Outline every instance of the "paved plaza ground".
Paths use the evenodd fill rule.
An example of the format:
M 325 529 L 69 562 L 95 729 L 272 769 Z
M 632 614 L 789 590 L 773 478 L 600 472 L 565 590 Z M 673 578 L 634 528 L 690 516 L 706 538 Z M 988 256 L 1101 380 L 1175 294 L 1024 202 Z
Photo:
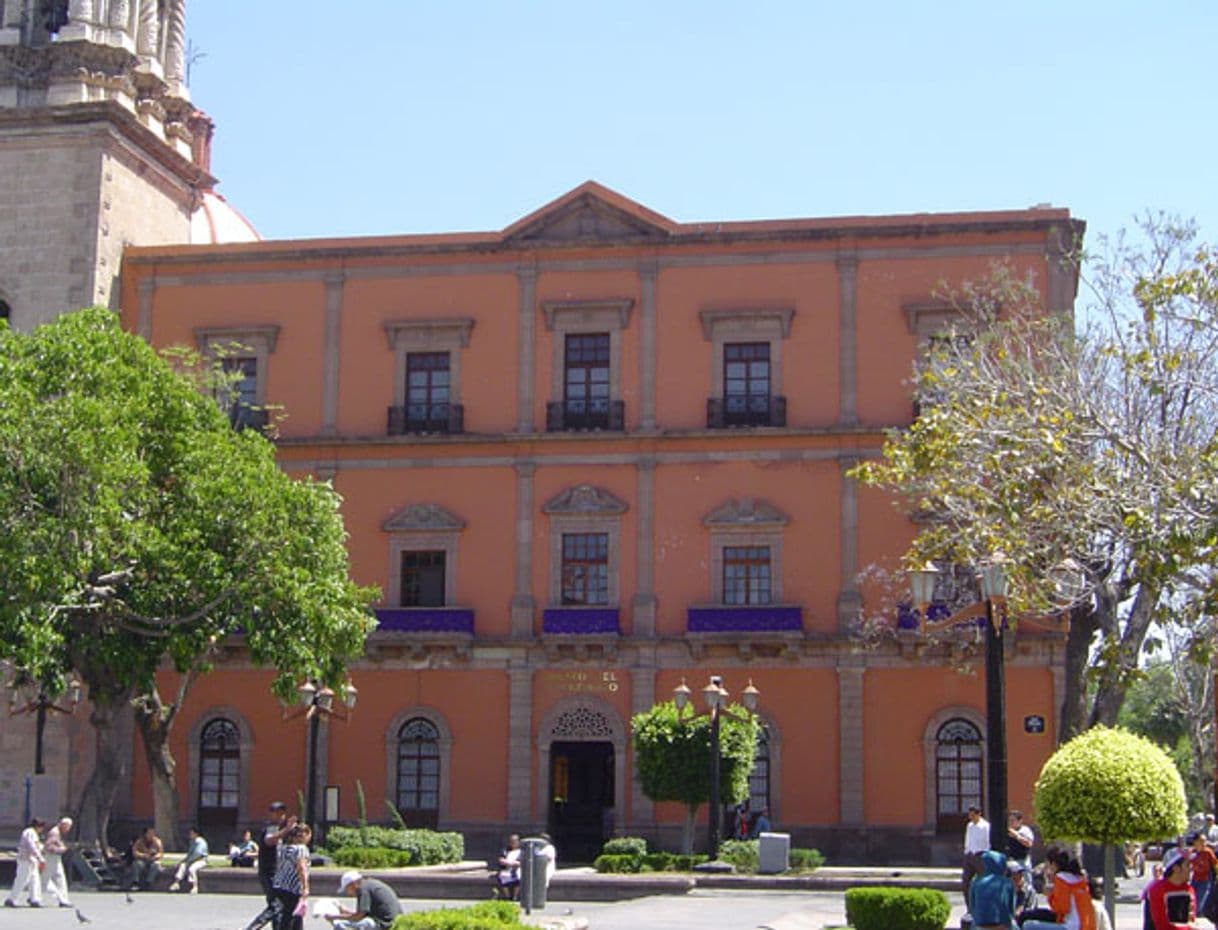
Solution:
M 687 895 L 650 897 L 617 902 L 554 902 L 532 915 L 545 921 L 556 920 L 571 928 L 585 924 L 591 930 L 756 930 L 819 930 L 844 924 L 843 894 L 839 892 L 796 892 L 749 890 L 697 890 Z M 256 895 L 147 893 L 133 896 L 130 904 L 123 893 L 82 890 L 74 893 L 75 902 L 90 924 L 80 925 L 73 910 L 49 908 L 40 910 L 0 908 L 0 930 L 130 930 L 239 930 L 260 908 L 261 898 Z M 1140 912 L 1136 903 L 1118 904 L 1117 930 L 1141 930 Z M 402 900 L 407 910 L 460 906 L 462 901 Z M 952 895 L 953 912 L 949 927 L 957 926 L 963 908 L 958 895 Z M 305 930 L 329 930 L 328 922 L 308 917 Z

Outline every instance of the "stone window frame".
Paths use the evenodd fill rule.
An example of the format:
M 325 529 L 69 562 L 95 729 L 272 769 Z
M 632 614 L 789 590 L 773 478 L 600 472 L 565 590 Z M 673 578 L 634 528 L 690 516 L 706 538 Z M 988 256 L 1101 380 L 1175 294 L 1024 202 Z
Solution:
M 622 829 L 625 817 L 626 793 L 626 759 L 629 746 L 628 727 L 617 708 L 608 701 L 596 695 L 584 694 L 560 698 L 542 714 L 535 732 L 538 769 L 542 776 L 537 778 L 534 790 L 538 811 L 550 811 L 552 799 L 550 795 L 551 752 L 553 742 L 607 742 L 612 745 L 614 754 L 614 792 L 613 821 L 610 832 L 614 836 Z M 605 732 L 571 732 L 560 729 L 560 724 L 567 716 L 583 715 L 604 722 Z
M 628 328 L 634 301 L 632 297 L 601 299 L 543 301 L 541 305 L 546 330 L 555 334 L 552 338 L 550 398 L 553 402 L 565 398 L 565 338 L 567 334 L 608 333 L 610 348 L 610 401 L 622 400 L 622 332 Z
M 760 724 L 763 725 L 768 736 L 768 760 L 767 783 L 768 804 L 770 811 L 770 819 L 772 823 L 781 823 L 781 802 L 782 736 L 781 731 L 774 717 L 763 709 L 756 712 Z
M 388 347 L 394 354 L 394 370 L 393 405 L 400 407 L 406 404 L 407 356 L 413 352 L 447 352 L 449 356 L 449 405 L 462 404 L 461 379 L 461 350 L 468 347 L 475 321 L 472 317 L 452 318 L 404 319 L 385 321 L 384 326 Z
M 768 343 L 770 353 L 770 398 L 783 396 L 783 376 L 782 343 L 789 338 L 795 309 L 789 308 L 751 308 L 704 310 L 698 312 L 704 339 L 712 344 L 711 361 L 710 397 L 721 399 L 724 395 L 724 346 L 729 343 Z
M 266 406 L 266 386 L 269 357 L 275 350 L 280 328 L 277 324 L 256 325 L 223 327 L 201 327 L 194 330 L 198 351 L 209 360 L 216 360 L 221 348 L 226 349 L 225 357 L 239 358 L 252 357 L 256 359 L 256 406 Z M 237 348 L 229 354 L 228 348 Z
M 426 705 L 412 705 L 401 709 L 389 722 L 384 735 L 386 775 L 386 803 L 393 805 L 396 811 L 398 763 L 398 733 L 410 719 L 422 718 L 434 726 L 438 733 L 438 746 L 440 757 L 440 775 L 437 817 L 439 828 L 448 822 L 451 799 L 451 778 L 452 772 L 451 753 L 453 740 L 452 731 L 444 715 L 436 708 Z
M 774 506 L 762 501 L 750 498 L 730 499 L 708 514 L 703 521 L 710 531 L 710 603 L 720 606 L 734 606 L 724 604 L 723 568 L 725 548 L 741 546 L 764 546 L 770 548 L 770 606 L 784 604 L 783 567 L 783 546 L 785 531 L 789 518 Z
M 938 795 L 937 764 L 938 734 L 944 725 L 954 719 L 961 719 L 975 727 L 981 736 L 982 804 L 987 804 L 985 774 L 988 770 L 989 747 L 986 740 L 986 728 L 984 715 L 972 707 L 961 705 L 952 705 L 940 709 L 931 716 L 924 730 L 923 739 L 924 785 L 924 808 L 925 826 L 933 831 L 938 823 Z
M 445 587 L 444 608 L 456 605 L 457 577 L 457 556 L 460 536 L 465 527 L 465 521 L 440 506 L 432 504 L 412 504 L 395 513 L 381 527 L 389 536 L 388 550 L 389 568 L 385 596 L 387 606 L 398 609 L 401 599 L 401 554 L 410 551 L 445 551 Z M 437 609 L 433 608 L 403 608 L 408 609 Z
M 608 603 L 604 605 L 589 605 L 595 608 L 621 608 L 621 515 L 627 510 L 627 505 L 610 492 L 587 485 L 579 485 L 562 492 L 543 505 L 542 510 L 549 518 L 549 570 L 548 607 L 562 607 L 563 536 L 567 534 L 586 533 L 600 533 L 608 536 L 607 579 Z
M 232 705 L 212 705 L 197 717 L 187 737 L 188 754 L 189 806 L 192 813 L 189 820 L 197 820 L 199 805 L 199 793 L 202 755 L 201 750 L 201 739 L 204 729 L 215 720 L 224 718 L 236 726 L 239 738 L 239 790 L 237 810 L 237 824 L 245 823 L 250 819 L 249 800 L 252 751 L 254 746 L 253 732 L 245 715 Z

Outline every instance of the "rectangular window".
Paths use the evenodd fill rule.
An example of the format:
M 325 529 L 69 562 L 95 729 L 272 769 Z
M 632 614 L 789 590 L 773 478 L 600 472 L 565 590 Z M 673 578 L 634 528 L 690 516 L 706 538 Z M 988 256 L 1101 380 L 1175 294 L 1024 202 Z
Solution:
M 446 553 L 443 549 L 437 551 L 406 551 L 401 553 L 400 586 L 400 607 L 445 607 L 445 581 Z
M 450 396 L 450 357 L 448 352 L 413 352 L 406 355 L 406 421 L 411 430 L 448 431 Z
M 575 534 L 564 534 L 562 538 L 562 605 L 609 605 L 609 535 L 605 533 L 579 533 Z
M 723 348 L 724 425 L 770 425 L 771 376 L 770 361 L 770 344 L 766 342 L 751 343 L 726 343 Z
M 723 548 L 723 604 L 728 605 L 767 605 L 771 603 L 771 574 L 770 551 L 769 546 L 737 546 Z
M 567 428 L 605 428 L 609 427 L 610 397 L 610 335 L 606 333 L 566 334 L 564 361 L 564 391 L 565 419 Z
M 257 358 L 252 356 L 244 357 L 235 356 L 226 358 L 222 361 L 222 369 L 228 381 L 229 398 L 234 406 L 239 405 L 250 408 L 257 405 Z

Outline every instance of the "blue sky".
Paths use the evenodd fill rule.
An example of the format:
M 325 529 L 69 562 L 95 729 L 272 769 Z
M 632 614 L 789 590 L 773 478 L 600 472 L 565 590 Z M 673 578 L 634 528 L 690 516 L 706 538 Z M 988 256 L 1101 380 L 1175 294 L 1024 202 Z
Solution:
M 1197 2 L 888 3 L 884 2 L 582 2 L 369 0 L 345 4 L 319 0 L 197 0 L 189 5 L 188 34 L 194 46 L 191 97 L 218 122 L 213 164 L 222 192 L 268 239 L 498 229 L 590 177 L 678 221 L 720 220 L 1020 208 L 1049 201 L 1088 221 L 1088 239 L 1128 224 L 1135 213 L 1161 209 L 1197 218 L 1207 239 L 1218 238 L 1218 120 L 1214 113 L 1218 4 Z

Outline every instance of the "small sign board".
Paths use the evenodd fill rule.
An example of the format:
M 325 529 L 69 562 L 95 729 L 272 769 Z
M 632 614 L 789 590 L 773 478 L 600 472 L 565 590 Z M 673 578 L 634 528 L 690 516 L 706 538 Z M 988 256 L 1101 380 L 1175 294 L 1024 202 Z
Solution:
M 1046 725 L 1045 718 L 1040 715 L 1028 715 L 1024 717 L 1023 724 L 1026 733 L 1035 734 L 1044 733 Z

